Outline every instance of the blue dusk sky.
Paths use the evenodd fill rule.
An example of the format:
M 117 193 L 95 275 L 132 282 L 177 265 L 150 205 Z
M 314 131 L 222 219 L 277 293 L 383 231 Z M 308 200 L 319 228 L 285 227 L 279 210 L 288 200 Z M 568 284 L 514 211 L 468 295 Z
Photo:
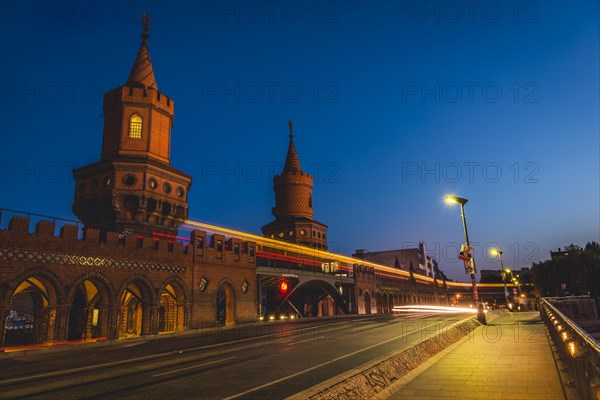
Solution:
M 445 205 L 443 195 L 450 193 L 469 199 L 466 209 L 469 231 L 479 269 L 497 269 L 499 264 L 486 253 L 494 244 L 503 248 L 505 266 L 520 268 L 548 258 L 550 249 L 600 239 L 599 114 L 599 5 L 598 1 L 466 2 L 369 1 L 243 2 L 239 1 L 123 2 L 26 2 L 5 0 L 0 5 L 0 158 L 0 207 L 71 219 L 74 187 L 71 169 L 99 160 L 102 137 L 102 94 L 125 83 L 141 41 L 140 13 L 145 10 L 152 20 L 149 47 L 159 90 L 175 100 L 175 122 L 172 134 L 171 164 L 194 177 L 188 205 L 191 219 L 256 233 L 271 220 L 274 201 L 272 175 L 281 171 L 288 146 L 288 118 L 295 122 L 295 144 L 304 170 L 314 176 L 314 218 L 328 225 L 331 250 L 349 255 L 360 248 L 372 251 L 413 247 L 420 240 L 450 278 L 466 281 L 462 264 L 456 261 L 456 247 L 463 239 L 459 208 Z

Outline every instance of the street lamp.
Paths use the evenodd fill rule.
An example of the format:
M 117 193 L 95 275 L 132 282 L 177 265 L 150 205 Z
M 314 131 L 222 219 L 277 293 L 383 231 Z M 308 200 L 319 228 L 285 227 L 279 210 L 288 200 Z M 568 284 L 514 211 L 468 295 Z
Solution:
M 473 298 L 476 304 L 477 308 L 477 318 L 481 324 L 486 324 L 486 320 L 483 308 L 483 304 L 479 300 L 475 274 L 474 261 L 472 258 L 469 258 L 469 262 L 471 267 L 469 272 L 471 279 L 473 291 Z M 466 244 L 467 252 L 470 248 L 470 244 L 469 240 L 465 213 L 464 209 L 464 205 L 468 202 L 468 199 L 463 198 L 451 195 L 446 195 L 444 200 L 448 203 L 456 203 L 460 204 L 461 212 L 461 216 Z
M 504 286 L 504 292 L 507 303 L 507 305 L 510 300 L 506 282 L 506 275 L 511 271 L 508 269 L 504 269 L 502 256 L 503 252 L 500 249 L 494 248 L 490 250 L 490 254 L 498 256 L 501 268 L 501 274 Z
M 521 290 L 521 286 L 518 279 L 519 277 L 518 273 L 517 276 L 518 277 L 512 279 L 514 283 L 517 287 L 518 294 L 521 298 L 522 295 Z

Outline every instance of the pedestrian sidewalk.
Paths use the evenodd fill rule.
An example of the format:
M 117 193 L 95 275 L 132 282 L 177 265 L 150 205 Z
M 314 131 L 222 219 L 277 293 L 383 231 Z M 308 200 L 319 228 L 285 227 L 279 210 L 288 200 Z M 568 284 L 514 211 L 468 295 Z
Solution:
M 528 399 L 553 400 L 564 399 L 564 395 L 548 338 L 538 312 L 522 312 L 520 313 L 505 313 L 485 326 L 478 327 L 466 338 L 435 356 L 421 367 L 407 375 L 375 398 L 379 399 Z

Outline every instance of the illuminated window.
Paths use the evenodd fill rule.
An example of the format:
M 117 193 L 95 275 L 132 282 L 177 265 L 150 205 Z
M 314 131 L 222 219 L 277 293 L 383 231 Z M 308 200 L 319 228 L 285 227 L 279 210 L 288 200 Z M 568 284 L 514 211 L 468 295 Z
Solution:
M 140 115 L 136 114 L 135 114 L 131 116 L 130 120 L 129 133 L 129 137 L 132 138 L 138 139 L 142 137 L 142 119 Z

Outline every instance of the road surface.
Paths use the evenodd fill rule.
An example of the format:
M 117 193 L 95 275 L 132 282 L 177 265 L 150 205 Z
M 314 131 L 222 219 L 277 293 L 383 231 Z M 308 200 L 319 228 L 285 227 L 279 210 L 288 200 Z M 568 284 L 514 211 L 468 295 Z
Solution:
M 201 334 L 168 336 L 154 340 L 123 341 L 118 344 L 100 346 L 86 345 L 64 352 L 34 352 L 23 357 L 0 360 L 0 398 L 5 399 L 21 398 L 36 399 L 184 399 L 192 398 L 213 399 L 231 398 L 250 399 L 278 399 L 287 397 L 393 351 L 411 347 L 414 343 L 429 338 L 455 322 L 465 319 L 465 315 L 446 314 L 438 315 L 420 313 L 388 316 L 367 316 L 304 322 L 266 322 L 262 324 Z

